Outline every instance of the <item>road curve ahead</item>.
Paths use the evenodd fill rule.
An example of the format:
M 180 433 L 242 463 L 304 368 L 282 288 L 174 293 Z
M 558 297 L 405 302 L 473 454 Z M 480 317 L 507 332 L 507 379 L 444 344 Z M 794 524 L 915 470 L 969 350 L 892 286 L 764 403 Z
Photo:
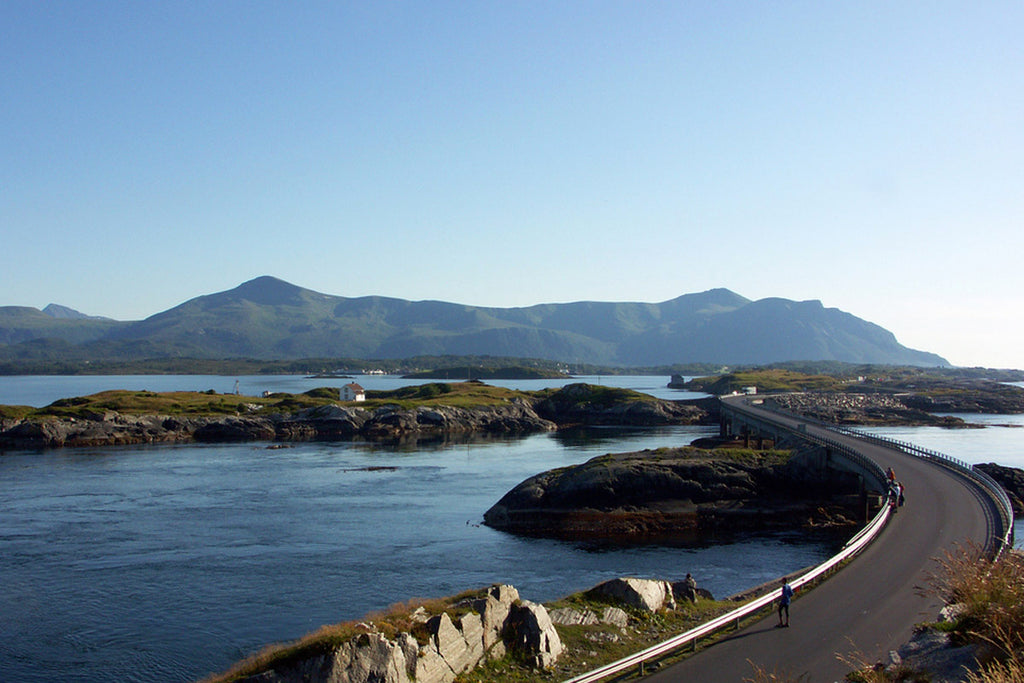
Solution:
M 875 541 L 838 573 L 804 594 L 799 593 L 791 606 L 790 628 L 777 628 L 774 614 L 722 639 L 696 655 L 645 678 L 648 683 L 729 683 L 753 679 L 756 669 L 813 683 L 841 681 L 853 666 L 841 660 L 875 662 L 910 639 L 915 623 L 935 620 L 942 603 L 938 596 L 921 594 L 944 552 L 970 541 L 983 546 L 990 534 L 999 532 L 989 528 L 986 506 L 992 505 L 977 485 L 938 464 L 852 437 L 809 426 L 806 430 L 852 446 L 884 468 L 892 466 L 906 490 L 906 502 Z

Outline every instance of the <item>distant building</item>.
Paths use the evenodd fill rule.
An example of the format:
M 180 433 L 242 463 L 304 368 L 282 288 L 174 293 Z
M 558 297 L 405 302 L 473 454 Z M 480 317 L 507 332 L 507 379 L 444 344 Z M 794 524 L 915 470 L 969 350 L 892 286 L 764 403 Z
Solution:
M 340 400 L 345 401 L 365 401 L 365 390 L 358 384 L 353 382 L 343 386 L 340 391 Z

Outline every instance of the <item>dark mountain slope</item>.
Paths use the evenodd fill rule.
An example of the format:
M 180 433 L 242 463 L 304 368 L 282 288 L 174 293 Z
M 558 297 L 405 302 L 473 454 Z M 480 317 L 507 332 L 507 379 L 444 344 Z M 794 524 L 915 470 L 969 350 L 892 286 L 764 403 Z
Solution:
M 37 339 L 53 338 L 75 343 L 81 343 L 99 339 L 109 332 L 128 324 L 104 318 L 92 318 L 56 317 L 32 307 L 8 306 L 0 308 L 0 345 L 16 344 Z
M 139 353 L 206 358 L 246 357 L 264 359 L 323 357 L 400 358 L 422 355 L 485 355 L 544 358 L 572 363 L 628 365 L 663 365 L 688 362 L 766 363 L 790 360 L 833 360 L 887 364 L 946 365 L 940 357 L 904 348 L 886 330 L 837 309 L 825 309 L 819 301 L 795 302 L 778 298 L 751 302 L 727 289 L 715 289 L 658 303 L 579 302 L 504 309 L 479 307 L 436 301 L 412 301 L 376 296 L 351 298 L 322 294 L 265 275 L 223 292 L 197 297 L 137 323 L 54 318 L 34 309 L 0 309 L 0 345 L 50 338 L 72 342 L 81 357 L 139 358 Z M 9 347 L 1 356 L 26 357 L 32 349 Z M 59 346 L 41 347 L 36 343 L 35 352 L 55 352 Z

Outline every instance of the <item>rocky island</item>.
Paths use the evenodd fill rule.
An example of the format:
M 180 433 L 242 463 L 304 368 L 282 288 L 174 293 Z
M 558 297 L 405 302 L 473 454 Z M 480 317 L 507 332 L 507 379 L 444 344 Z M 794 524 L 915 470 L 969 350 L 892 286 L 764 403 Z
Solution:
M 852 527 L 863 521 L 864 501 L 858 494 L 857 478 L 834 471 L 821 471 L 810 464 L 814 459 L 801 452 L 728 448 L 709 450 L 692 446 L 603 455 L 576 466 L 555 469 L 530 477 L 507 493 L 484 516 L 485 525 L 515 533 L 564 538 L 595 538 L 635 542 L 696 540 L 720 533 L 820 527 Z
M 300 394 L 272 394 L 266 397 L 250 397 L 210 392 L 148 392 L 112 391 L 84 397 L 59 400 L 41 410 L 23 406 L 0 406 L 0 449 L 116 445 L 169 442 L 288 441 L 415 438 L 467 434 L 500 434 L 548 431 L 571 425 L 602 424 L 650 425 L 691 424 L 710 420 L 708 411 L 698 406 L 660 400 L 629 390 L 582 384 L 538 392 L 521 392 L 490 386 L 478 381 L 455 383 L 436 383 L 368 393 L 366 401 L 340 402 L 337 388 L 319 388 Z

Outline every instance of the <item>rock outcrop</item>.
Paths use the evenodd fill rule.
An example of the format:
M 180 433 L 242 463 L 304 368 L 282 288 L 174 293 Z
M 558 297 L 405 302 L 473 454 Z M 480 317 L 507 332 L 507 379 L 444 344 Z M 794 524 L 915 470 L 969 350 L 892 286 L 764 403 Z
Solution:
M 655 613 L 662 609 L 675 609 L 676 605 L 672 585 L 667 581 L 635 578 L 620 578 L 602 583 L 588 591 L 588 595 L 610 598 L 625 605 L 651 613 Z
M 372 629 L 326 652 L 292 657 L 271 669 L 240 679 L 246 683 L 452 683 L 458 675 L 474 668 L 486 660 L 502 657 L 510 653 L 522 662 L 544 670 L 551 667 L 562 653 L 562 644 L 544 606 L 519 599 L 518 591 L 512 586 L 497 585 L 490 588 L 484 597 L 468 603 L 469 611 L 454 620 L 447 612 L 429 617 L 425 622 L 426 642 L 419 642 L 409 633 L 402 632 L 392 639 Z
M 1024 469 L 1003 466 L 995 463 L 986 463 L 973 466 L 978 470 L 987 474 L 1000 484 L 1009 497 L 1015 516 L 1024 516 Z
M 706 417 L 707 412 L 694 404 L 656 399 L 648 397 L 638 400 L 632 398 L 631 393 L 624 390 L 579 383 L 568 385 L 537 403 L 535 407 L 538 415 L 561 425 L 574 424 L 601 425 L 643 425 L 647 426 L 697 423 Z
M 623 540 L 653 540 L 659 538 L 697 538 L 710 531 L 755 530 L 823 525 L 840 526 L 854 525 L 859 518 L 856 500 L 849 497 L 857 491 L 855 477 L 828 470 L 820 471 L 799 457 L 788 458 L 770 451 L 757 455 L 730 455 L 690 447 L 600 456 L 580 465 L 548 471 L 529 478 L 512 489 L 483 515 L 487 526 L 526 535 L 579 538 L 584 537 Z

